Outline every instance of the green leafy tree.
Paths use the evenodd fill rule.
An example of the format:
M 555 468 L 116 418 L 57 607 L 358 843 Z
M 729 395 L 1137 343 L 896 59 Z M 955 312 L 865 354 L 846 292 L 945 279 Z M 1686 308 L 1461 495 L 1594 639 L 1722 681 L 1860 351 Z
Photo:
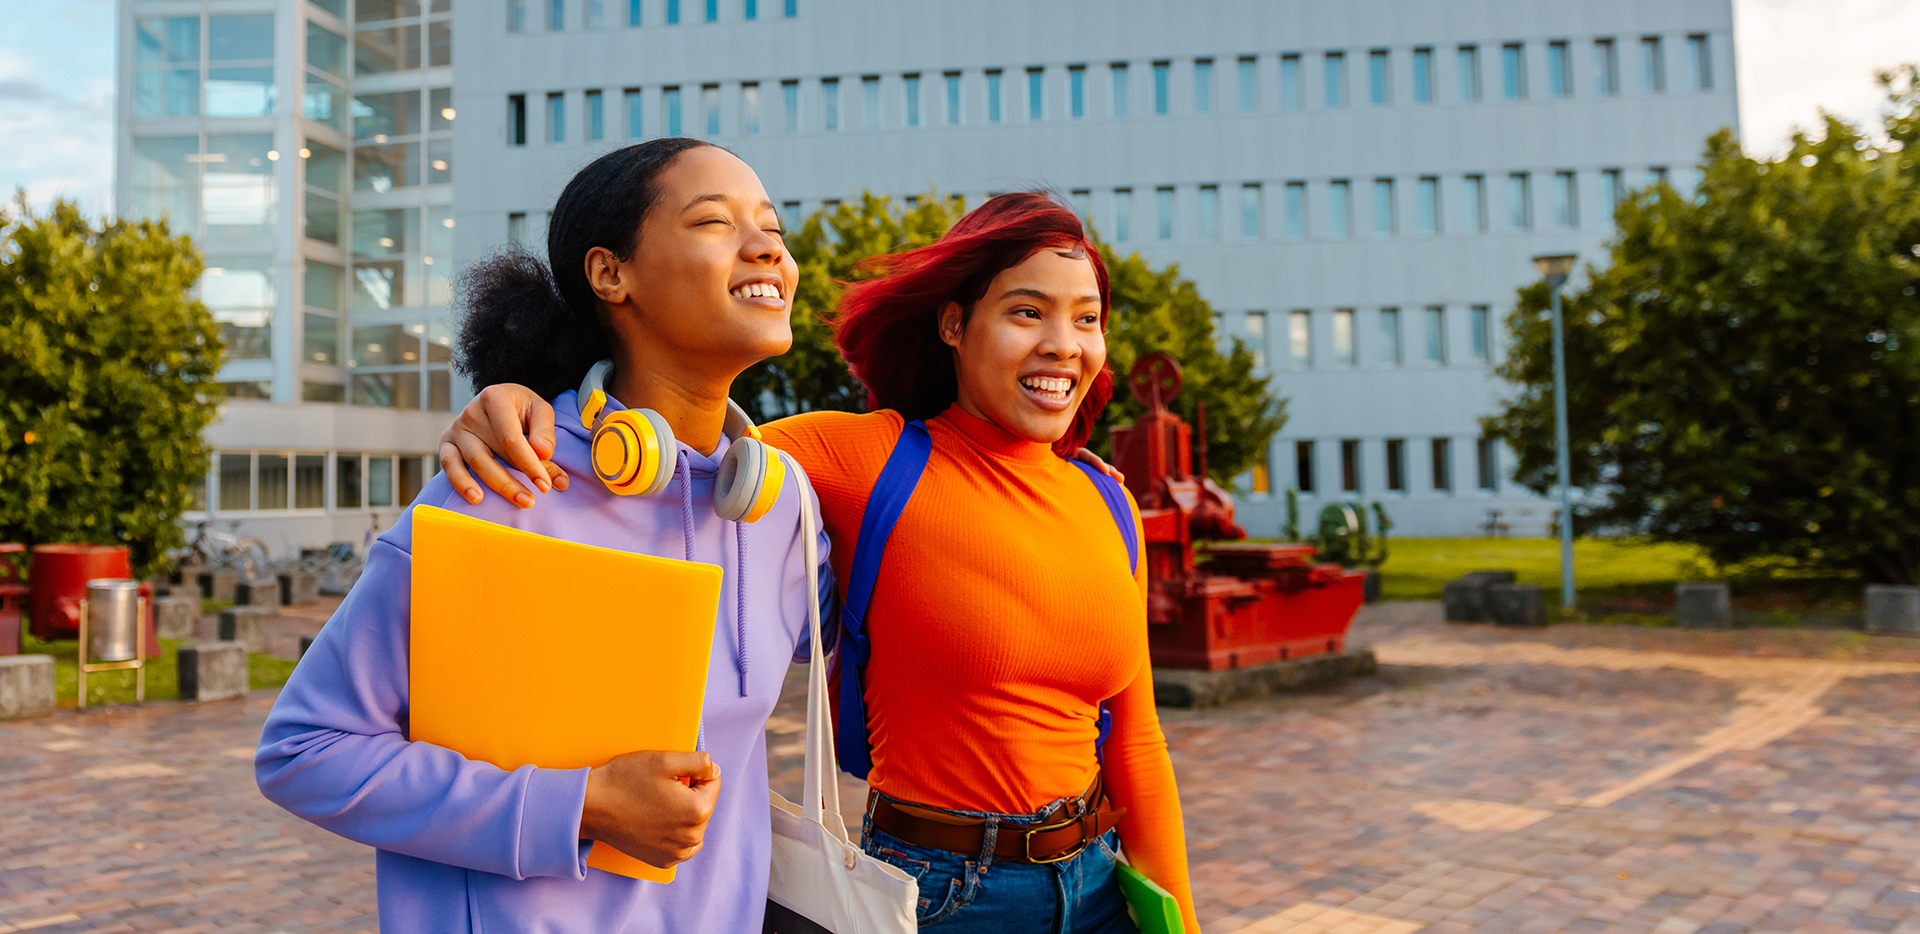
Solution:
M 1112 280 L 1113 309 L 1108 336 L 1109 360 L 1116 377 L 1116 395 L 1090 445 L 1097 451 L 1108 451 L 1108 426 L 1129 422 L 1145 410 L 1126 390 L 1126 371 L 1144 352 L 1167 350 L 1182 362 L 1184 387 L 1173 407 L 1192 422 L 1198 401 L 1206 399 L 1210 473 L 1221 483 L 1263 461 L 1267 444 L 1284 422 L 1284 403 L 1269 396 L 1267 378 L 1253 375 L 1253 357 L 1237 338 L 1226 354 L 1215 346 L 1212 310 L 1191 281 L 1181 278 L 1176 266 L 1156 271 L 1136 254 L 1122 259 L 1108 247 L 1101 246 Z M 843 284 L 866 277 L 857 264 L 868 256 L 896 252 L 935 241 L 966 212 L 964 200 L 932 192 L 899 211 L 890 198 L 867 193 L 828 212 L 815 212 L 787 242 L 801 270 L 793 310 L 794 347 L 787 354 L 754 366 L 734 382 L 733 397 L 758 420 L 818 409 L 857 411 L 865 408 L 866 394 L 837 352 L 824 317 L 836 305 Z
M 1882 77 L 1891 97 L 1885 139 L 1877 141 L 1832 116 L 1820 141 L 1796 134 L 1789 152 L 1777 159 L 1751 159 L 1724 130 L 1707 141 L 1702 185 L 1691 199 L 1662 183 L 1621 204 L 1608 268 L 1587 270 L 1588 286 L 1564 297 L 1572 482 L 1594 494 L 1575 521 L 1701 545 L 1721 564 L 1757 559 L 1857 572 L 1870 581 L 1914 582 L 1920 573 L 1920 208 L 1920 85 L 1910 67 Z M 1508 360 L 1498 371 L 1520 390 L 1484 427 L 1519 453 L 1518 479 L 1540 493 L 1555 485 L 1551 352 L 1547 287 L 1538 283 L 1520 290 Z
M 216 375 L 224 353 L 217 326 L 204 306 L 188 297 L 203 265 L 189 238 L 171 236 L 164 222 L 112 222 L 96 228 L 70 202 L 56 202 L 45 216 L 32 216 L 22 194 L 11 208 L 0 206 L 0 491 L 0 541 L 123 543 L 130 546 L 136 575 L 153 574 L 184 537 L 177 520 L 206 474 L 209 459 L 201 435 L 218 410 Z

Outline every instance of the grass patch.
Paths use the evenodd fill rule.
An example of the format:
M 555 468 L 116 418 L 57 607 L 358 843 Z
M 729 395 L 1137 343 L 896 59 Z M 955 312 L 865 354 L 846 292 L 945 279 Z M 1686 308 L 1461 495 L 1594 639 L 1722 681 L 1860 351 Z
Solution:
M 65 708 L 76 707 L 77 671 L 75 658 L 78 640 L 64 639 L 43 642 L 23 633 L 23 654 L 51 655 L 55 662 L 55 687 L 58 706 Z M 178 699 L 177 650 L 186 640 L 161 639 L 161 657 L 148 662 L 146 669 L 146 697 L 149 701 Z M 135 671 L 126 670 L 92 673 L 88 677 L 88 705 L 131 704 L 135 698 Z M 249 689 L 275 688 L 284 685 L 296 663 L 258 653 L 249 653 Z
M 1560 579 L 1560 542 L 1550 539 L 1498 538 L 1391 538 L 1389 558 L 1381 567 L 1384 599 L 1440 599 L 1444 583 L 1476 569 L 1515 570 L 1518 582 L 1545 585 L 1557 596 Z M 1573 546 L 1577 591 L 1583 604 L 1588 598 L 1652 590 L 1669 590 L 1679 582 L 1715 579 L 1716 568 L 1700 548 L 1691 545 L 1616 539 L 1578 539 Z

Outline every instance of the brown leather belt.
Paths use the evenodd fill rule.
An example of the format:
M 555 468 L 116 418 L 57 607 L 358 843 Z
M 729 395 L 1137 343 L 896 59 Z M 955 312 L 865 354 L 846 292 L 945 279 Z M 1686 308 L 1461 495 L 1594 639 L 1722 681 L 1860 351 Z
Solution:
M 1111 806 L 1097 780 L 1088 793 L 1066 803 L 1051 823 L 1030 827 L 1001 823 L 997 829 L 993 851 L 994 860 L 1022 863 L 1052 863 L 1071 859 L 1120 822 L 1126 809 Z M 956 825 L 934 820 L 897 808 L 884 798 L 877 798 L 871 802 L 873 826 L 909 844 L 943 850 L 975 857 L 981 852 L 987 828 L 984 821 Z M 1098 801 L 1096 806 L 1088 808 L 1086 801 Z

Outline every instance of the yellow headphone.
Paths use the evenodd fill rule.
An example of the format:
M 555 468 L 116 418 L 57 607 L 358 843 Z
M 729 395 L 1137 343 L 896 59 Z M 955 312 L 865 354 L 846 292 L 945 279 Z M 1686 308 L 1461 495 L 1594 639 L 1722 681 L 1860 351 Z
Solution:
M 578 390 L 581 424 L 591 430 L 590 459 L 593 472 L 617 495 L 651 495 L 663 491 L 673 479 L 678 445 L 665 418 L 646 408 L 606 411 L 605 377 L 612 369 L 612 360 L 602 360 L 590 369 Z M 731 399 L 722 431 L 731 441 L 715 480 L 714 511 L 720 518 L 740 522 L 754 522 L 766 515 L 777 501 L 785 479 L 784 458 L 761 440 L 758 429 Z

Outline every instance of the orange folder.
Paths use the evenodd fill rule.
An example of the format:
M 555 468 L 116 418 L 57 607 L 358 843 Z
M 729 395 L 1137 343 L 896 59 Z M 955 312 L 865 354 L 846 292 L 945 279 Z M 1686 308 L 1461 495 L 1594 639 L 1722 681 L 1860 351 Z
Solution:
M 597 766 L 622 753 L 645 750 L 690 751 L 695 749 L 722 580 L 720 567 L 572 543 L 424 505 L 413 510 L 410 685 L 411 739 L 440 745 L 509 771 L 526 764 L 563 770 Z M 661 884 L 672 881 L 675 872 L 641 862 L 603 843 L 593 845 L 587 866 Z

